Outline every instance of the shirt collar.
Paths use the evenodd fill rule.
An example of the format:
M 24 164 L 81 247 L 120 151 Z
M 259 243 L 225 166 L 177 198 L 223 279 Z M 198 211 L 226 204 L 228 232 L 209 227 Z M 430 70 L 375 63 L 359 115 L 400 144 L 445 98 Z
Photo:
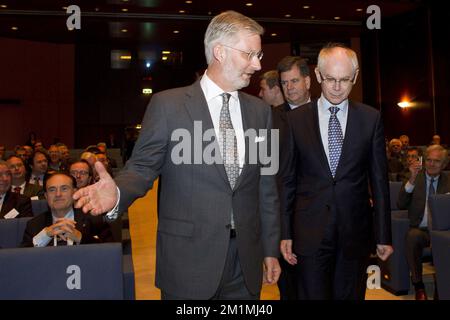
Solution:
M 434 182 L 437 182 L 439 179 L 440 175 L 436 176 L 437 177 L 432 177 L 430 176 L 425 172 L 426 177 L 427 181 L 431 181 L 431 179 L 434 179 Z
M 200 85 L 204 93 L 208 105 L 210 101 L 225 92 L 220 87 L 207 76 L 207 72 L 206 70 L 200 81 Z M 237 100 L 238 98 L 238 94 L 237 90 L 232 92 L 228 92 L 231 96 L 232 97 Z
M 338 105 L 334 105 L 329 102 L 323 95 L 323 93 L 322 93 L 320 98 L 319 99 L 319 105 L 322 109 L 324 112 L 328 112 L 328 109 L 332 106 L 337 106 L 342 112 L 342 114 L 345 114 L 347 112 L 348 106 L 348 99 L 346 99 L 339 104 Z
M 69 212 L 63 217 L 66 219 L 75 220 L 74 215 L 74 211 L 72 207 Z M 53 221 L 54 221 L 58 218 L 56 217 L 52 214 Z
M 20 185 L 18 186 L 14 185 L 10 185 L 13 186 L 10 188 L 14 189 L 16 187 L 22 187 L 20 188 L 24 189 L 26 185 L 26 181 L 24 182 Z

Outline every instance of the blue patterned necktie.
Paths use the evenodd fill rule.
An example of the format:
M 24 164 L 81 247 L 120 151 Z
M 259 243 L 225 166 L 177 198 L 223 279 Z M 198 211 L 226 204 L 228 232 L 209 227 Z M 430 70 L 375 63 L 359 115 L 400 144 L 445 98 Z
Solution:
M 434 186 L 435 178 L 431 178 L 428 190 L 427 201 L 427 224 L 428 230 L 432 231 L 432 218 L 429 201 L 430 196 L 436 194 L 436 191 Z
M 337 113 L 340 109 L 335 106 L 330 106 L 329 110 L 331 114 L 329 119 L 328 130 L 328 144 L 329 154 L 330 168 L 333 178 L 335 177 L 336 171 L 339 161 L 341 153 L 343 142 L 343 136 L 341 127 L 339 121 L 337 117 Z
M 237 146 L 237 142 L 235 132 L 231 120 L 229 109 L 229 102 L 230 94 L 224 92 L 222 95 L 223 100 L 223 104 L 221 109 L 219 121 L 219 139 L 221 152 L 224 163 L 225 168 L 231 188 L 234 188 L 236 182 L 239 175 L 239 168 Z

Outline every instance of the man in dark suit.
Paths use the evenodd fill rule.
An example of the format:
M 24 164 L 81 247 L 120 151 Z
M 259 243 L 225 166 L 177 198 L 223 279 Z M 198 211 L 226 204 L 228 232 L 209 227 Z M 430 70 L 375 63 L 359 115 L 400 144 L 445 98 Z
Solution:
M 406 241 L 406 256 L 409 267 L 411 271 L 411 279 L 414 286 L 416 295 L 416 300 L 427 300 L 424 284 L 422 280 L 422 263 L 421 258 L 423 253 L 423 249 L 430 246 L 430 235 L 431 217 L 428 205 L 428 197 L 432 194 L 442 194 L 450 192 L 450 180 L 447 174 L 442 172 L 448 162 L 448 151 L 440 145 L 432 145 L 426 149 L 425 164 L 425 170 L 422 170 L 422 162 L 416 161 L 410 165 L 410 178 L 405 182 L 400 191 L 397 203 L 399 209 L 407 209 L 410 222 L 410 228 L 407 234 Z
M 282 232 L 281 251 L 287 262 L 297 266 L 299 299 L 364 299 L 366 271 L 373 235 L 376 241 L 378 256 L 385 261 L 392 252 L 389 197 L 384 136 L 380 113 L 371 107 L 347 100 L 358 74 L 358 60 L 354 51 L 340 44 L 329 44 L 320 51 L 316 73 L 316 77 L 322 88 L 322 94 L 318 101 L 310 103 L 288 113 L 289 134 L 285 152 L 281 152 L 281 192 Z M 373 202 L 373 211 L 369 201 L 369 184 Z
M 7 162 L 0 159 L 0 219 L 27 217 L 32 216 L 32 210 L 30 198 L 17 193 L 10 191 L 11 187 L 12 175 Z
M 40 247 L 56 245 L 67 245 L 97 243 L 112 241 L 112 235 L 110 227 L 101 217 L 97 217 L 86 215 L 80 210 L 74 210 L 72 197 L 76 189 L 76 180 L 71 176 L 64 173 L 54 173 L 45 179 L 45 194 L 50 210 L 39 215 L 28 221 L 21 245 L 25 247 Z
M 157 237 L 156 285 L 162 290 L 162 299 L 258 299 L 263 279 L 271 285 L 277 281 L 280 271 L 277 258 L 279 254 L 279 205 L 274 174 L 278 171 L 265 172 L 269 167 L 253 152 L 259 144 L 270 142 L 271 135 L 263 131 L 271 128 L 271 111 L 269 106 L 259 99 L 238 91 L 248 85 L 252 74 L 261 68 L 261 35 L 264 29 L 253 20 L 233 11 L 227 11 L 213 18 L 205 34 L 205 50 L 208 68 L 202 78 L 191 86 L 165 91 L 153 96 L 144 118 L 140 135 L 133 152 L 124 169 L 113 181 L 100 163 L 96 163 L 100 178 L 98 183 L 79 190 L 74 197 L 83 211 L 98 215 L 118 207 L 106 216 L 124 211 L 136 198 L 144 196 L 156 178 L 161 174 L 162 180 Z M 253 129 L 258 131 L 257 137 L 243 137 Z M 187 147 L 180 149 L 180 135 Z M 192 146 L 189 142 L 192 137 L 196 140 Z
M 44 193 L 42 188 L 37 184 L 31 184 L 27 181 L 26 176 L 26 168 L 22 158 L 12 155 L 7 159 L 7 162 L 12 174 L 12 180 L 11 191 L 15 192 L 35 200 L 44 198 Z

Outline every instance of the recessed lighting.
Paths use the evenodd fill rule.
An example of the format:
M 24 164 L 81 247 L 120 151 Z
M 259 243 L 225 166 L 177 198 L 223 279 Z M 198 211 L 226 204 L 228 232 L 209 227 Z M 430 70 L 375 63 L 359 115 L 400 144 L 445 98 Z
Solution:
M 277 36 L 277 33 L 271 33 L 272 38 L 273 37 Z
M 14 26 L 10 28 L 12 29 L 10 30 L 17 31 L 18 29 L 18 27 Z
M 99 8 L 95 8 L 95 11 L 98 12 L 99 10 Z
M 361 8 L 357 8 L 356 10 L 357 12 L 361 12 L 364 10 Z
M 121 29 L 121 32 L 125 33 L 129 31 L 126 29 Z
M 165 61 L 169 58 L 167 56 L 163 56 L 162 59 L 164 61 Z
M 1 8 L 7 8 L 7 5 L 0 5 Z
M 286 19 L 287 18 L 290 18 L 292 16 L 289 14 L 285 14 Z
M 315 19 L 315 16 L 313 15 L 309 17 L 312 19 Z
M 340 20 L 342 18 L 338 16 L 335 16 L 334 19 L 336 20 Z
M 179 14 L 180 12 L 181 14 L 186 12 L 184 11 L 186 10 L 179 10 Z
M 119 57 L 121 58 L 119 59 L 124 60 L 130 60 L 133 58 L 129 55 L 123 55 Z
M 124 12 L 128 12 L 128 9 L 126 8 L 122 8 L 121 11 Z
M 305 5 L 304 4 L 303 9 L 308 9 L 311 7 L 309 5 Z
M 187 4 L 192 4 L 192 1 L 188 0 L 184 2 Z
M 63 10 L 67 10 L 68 7 L 64 6 L 62 8 Z
M 209 10 L 208 15 L 212 15 L 212 12 L 210 11 Z
M 165 50 L 163 51 L 162 52 L 163 55 L 171 54 L 171 51 Z
M 122 0 L 122 2 L 128 2 L 130 0 Z
M 245 5 L 249 7 L 253 6 L 253 3 L 246 3 Z
M 173 33 L 177 34 L 181 31 L 178 30 L 174 30 Z

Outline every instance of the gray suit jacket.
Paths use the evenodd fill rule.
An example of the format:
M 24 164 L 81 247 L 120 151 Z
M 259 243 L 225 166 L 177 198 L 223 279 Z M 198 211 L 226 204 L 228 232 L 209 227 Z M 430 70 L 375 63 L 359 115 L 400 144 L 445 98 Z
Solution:
M 154 95 L 144 117 L 142 129 L 131 158 L 115 179 L 120 191 L 119 211 L 123 211 L 138 197 L 143 197 L 156 178 L 161 174 L 162 184 L 160 196 L 157 238 L 156 285 L 168 294 L 195 299 L 206 299 L 212 297 L 218 288 L 224 267 L 230 236 L 230 215 L 233 210 L 237 237 L 237 243 L 240 261 L 246 284 L 250 292 L 257 293 L 261 288 L 263 257 L 278 257 L 280 236 L 279 225 L 279 206 L 275 177 L 260 174 L 261 164 L 248 164 L 249 149 L 256 145 L 254 138 L 246 140 L 246 163 L 234 188 L 230 187 L 224 166 L 220 164 L 175 164 L 171 159 L 172 153 L 178 154 L 179 140 L 172 141 L 171 136 L 174 130 L 182 128 L 194 138 L 194 121 L 201 121 L 201 132 L 214 128 L 203 92 L 198 81 L 191 86 L 169 90 Z M 239 93 L 243 125 L 244 129 L 271 129 L 271 108 L 259 99 L 243 93 Z M 196 141 L 186 152 L 189 159 L 200 156 L 197 146 L 205 150 L 212 141 Z M 210 147 L 219 145 L 215 142 Z
M 407 193 L 405 190 L 405 185 L 407 181 L 404 182 L 400 190 L 397 205 L 400 210 L 408 210 L 408 214 L 410 221 L 410 227 L 418 227 L 423 219 L 426 201 L 426 177 L 424 172 L 420 172 L 416 178 L 415 185 L 414 189 L 412 193 Z M 447 174 L 443 172 L 441 172 L 436 192 L 438 194 L 442 194 L 450 192 L 450 180 Z

